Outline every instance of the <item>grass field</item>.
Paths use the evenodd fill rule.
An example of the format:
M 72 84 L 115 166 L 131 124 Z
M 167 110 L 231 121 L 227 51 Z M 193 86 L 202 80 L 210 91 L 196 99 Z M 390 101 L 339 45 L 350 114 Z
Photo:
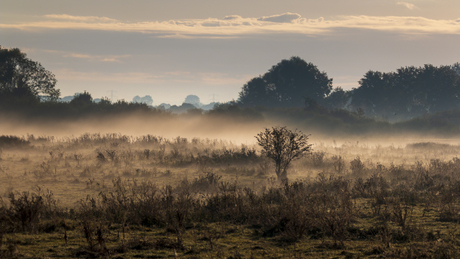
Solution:
M 222 140 L 176 138 L 170 139 L 154 136 L 127 136 L 119 134 L 85 134 L 78 137 L 28 137 L 0 136 L 0 193 L 1 197 L 0 220 L 0 255 L 6 258 L 245 258 L 458 258 L 460 254 L 460 172 L 459 145 L 425 142 L 384 145 L 353 142 L 313 143 L 313 152 L 293 162 L 288 171 L 289 182 L 282 184 L 276 180 L 273 162 L 260 155 L 259 147 L 237 144 Z

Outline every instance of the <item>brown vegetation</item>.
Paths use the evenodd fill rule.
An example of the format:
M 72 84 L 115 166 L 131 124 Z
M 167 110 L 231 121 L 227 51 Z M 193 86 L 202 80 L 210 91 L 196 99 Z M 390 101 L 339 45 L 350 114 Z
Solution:
M 459 250 L 458 227 L 460 211 L 459 189 L 460 181 L 460 160 L 454 156 L 460 151 L 460 146 L 434 143 L 414 143 L 405 147 L 360 145 L 356 143 L 329 146 L 322 144 L 315 145 L 313 154 L 292 162 L 290 166 L 290 183 L 279 184 L 274 178 L 276 166 L 261 155 L 256 147 L 234 144 L 219 140 L 177 138 L 167 139 L 151 135 L 134 137 L 117 134 L 87 134 L 79 137 L 57 139 L 49 137 L 37 137 L 18 138 L 4 135 L 5 143 L 17 143 L 3 146 L 0 163 L 0 185 L 2 197 L 0 207 L 0 252 L 2 257 L 75 257 L 79 258 L 98 257 L 147 257 L 176 256 L 196 258 L 208 256 L 234 258 L 324 257 L 339 256 L 352 257 L 435 258 L 456 258 Z

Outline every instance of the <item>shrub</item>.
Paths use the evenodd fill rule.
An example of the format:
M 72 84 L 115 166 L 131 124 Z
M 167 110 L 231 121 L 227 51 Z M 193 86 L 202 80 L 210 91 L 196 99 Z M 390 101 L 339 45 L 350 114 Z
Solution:
M 43 212 L 44 204 L 43 197 L 38 195 L 34 193 L 25 192 L 16 194 L 12 192 L 9 194 L 10 206 L 9 212 L 12 221 L 19 224 L 22 230 L 32 232 L 36 230 L 38 226 L 40 218 L 40 213 Z
M 3 148 L 21 148 L 30 146 L 30 142 L 24 139 L 16 136 L 11 136 L 1 135 L 0 138 L 0 149 Z
M 265 131 L 259 133 L 256 137 L 258 143 L 262 148 L 262 154 L 274 161 L 276 167 L 275 172 L 279 181 L 287 181 L 287 170 L 292 160 L 300 157 L 305 153 L 310 152 L 311 148 L 311 144 L 308 144 L 308 136 L 299 131 L 292 131 L 284 127 L 272 127 L 272 129 L 265 128 Z

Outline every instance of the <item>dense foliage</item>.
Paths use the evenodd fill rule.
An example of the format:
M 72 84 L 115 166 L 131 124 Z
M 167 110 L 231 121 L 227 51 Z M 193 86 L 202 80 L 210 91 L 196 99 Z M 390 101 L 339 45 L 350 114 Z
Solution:
M 426 65 L 423 67 L 404 67 L 399 69 L 395 72 L 385 73 L 374 71 L 368 71 L 359 82 L 360 86 L 352 91 L 352 97 L 351 106 L 363 108 L 368 116 L 379 116 L 407 118 L 418 116 L 435 112 L 456 109 L 460 108 L 460 76 L 449 66 L 436 67 L 431 65 Z
M 279 63 L 271 68 L 268 72 L 261 76 L 251 79 L 248 83 L 244 85 L 239 95 L 239 102 L 244 106 L 254 107 L 258 106 L 273 107 L 283 107 L 304 106 L 305 100 L 307 98 L 318 102 L 322 100 L 332 91 L 332 79 L 329 79 L 325 72 L 320 72 L 316 66 L 303 60 L 298 57 L 293 57 L 288 60 L 283 60 Z
M 460 64 L 436 67 L 432 65 L 426 65 L 422 67 L 403 67 L 394 72 L 385 73 L 377 71 L 368 71 L 359 82 L 359 87 L 347 92 L 340 87 L 332 89 L 332 80 L 327 77 L 326 73 L 319 71 L 316 66 L 297 57 L 293 57 L 288 60 L 283 60 L 262 76 L 253 78 L 242 87 L 238 104 L 245 107 L 304 107 L 309 110 L 345 109 L 354 111 L 358 110 L 363 115 L 370 117 L 377 117 L 392 121 L 408 119 L 436 112 L 450 110 L 459 108 L 460 92 Z
M 17 48 L 8 49 L 0 47 L 0 100 L 3 102 L 7 102 L 11 103 L 11 97 L 14 101 L 25 100 L 23 99 L 30 100 L 39 96 L 45 96 L 53 100 L 59 97 L 60 91 L 54 87 L 57 81 L 52 73 L 44 68 L 41 64 L 26 57 L 26 54 L 22 52 Z

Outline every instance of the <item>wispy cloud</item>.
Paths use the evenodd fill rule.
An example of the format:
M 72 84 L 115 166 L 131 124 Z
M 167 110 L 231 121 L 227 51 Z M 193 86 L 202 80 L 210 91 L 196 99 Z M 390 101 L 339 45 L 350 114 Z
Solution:
M 84 59 L 88 61 L 95 62 L 113 62 L 122 63 L 121 59 L 127 58 L 131 56 L 129 55 L 94 55 L 86 54 L 71 52 L 64 51 L 50 50 L 40 50 L 42 51 L 50 53 L 54 53 L 60 55 L 65 58 L 73 58 Z
M 397 5 L 401 5 L 411 10 L 418 9 L 420 9 L 414 5 L 415 4 L 404 2 L 398 2 Z
M 321 17 L 317 19 L 306 19 L 295 13 L 284 13 L 284 14 L 254 18 L 245 18 L 237 15 L 227 16 L 221 19 L 215 18 L 202 19 L 144 22 L 130 23 L 103 17 L 59 15 L 48 15 L 41 21 L 11 24 L 0 24 L 0 28 L 12 28 L 24 30 L 55 29 L 72 29 L 150 33 L 160 37 L 193 38 L 199 37 L 206 38 L 216 38 L 237 37 L 258 34 L 292 33 L 297 34 L 316 35 L 331 34 L 335 31 L 343 28 L 376 30 L 397 32 L 407 34 L 460 34 L 460 19 L 454 20 L 438 20 L 421 17 L 399 16 L 340 16 L 327 20 Z M 411 3 L 399 2 L 407 7 L 411 9 Z
M 65 57 L 76 58 L 85 59 L 89 61 L 111 62 L 114 62 L 121 63 L 121 60 L 119 59 L 130 57 L 129 55 L 106 55 L 108 56 L 102 55 L 92 55 L 73 53 L 69 53 L 62 56 Z
M 270 16 L 266 16 L 256 19 L 259 21 L 264 21 L 280 23 L 291 23 L 295 21 L 300 19 L 302 17 L 298 14 L 294 13 L 286 13 L 277 15 Z
M 75 16 L 64 14 L 51 14 L 49 15 L 45 15 L 46 18 L 48 18 L 60 20 L 68 20 L 72 21 L 89 22 L 105 22 L 103 23 L 112 22 L 117 22 L 117 20 L 106 17 L 90 16 Z

